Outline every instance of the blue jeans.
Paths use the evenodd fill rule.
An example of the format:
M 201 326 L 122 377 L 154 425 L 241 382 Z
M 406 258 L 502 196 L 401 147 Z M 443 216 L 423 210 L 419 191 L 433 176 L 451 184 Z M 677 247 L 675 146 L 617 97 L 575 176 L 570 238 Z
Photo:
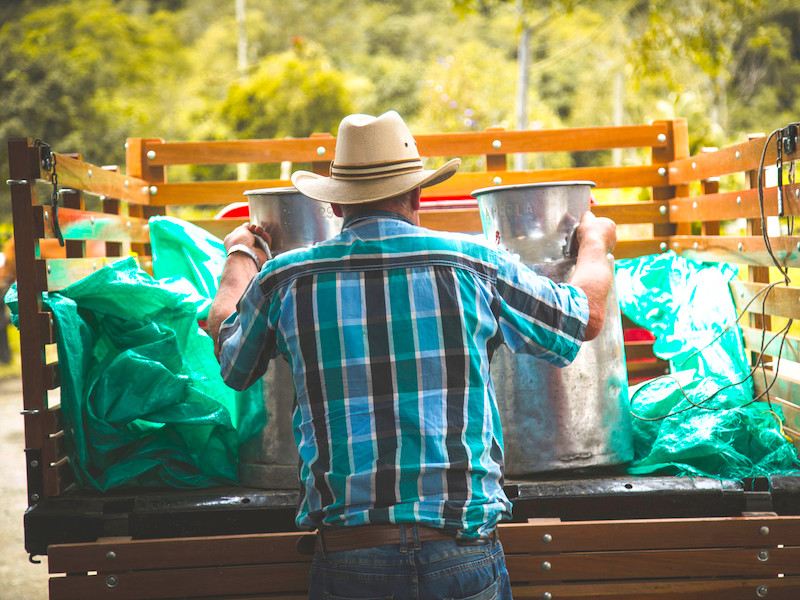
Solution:
M 510 581 L 506 568 L 502 546 L 499 541 L 490 540 L 480 545 L 459 545 L 453 540 L 419 542 L 417 525 L 399 525 L 405 532 L 405 542 L 400 544 L 328 553 L 318 547 L 315 554 L 310 575 L 309 598 L 313 600 L 387 599 L 408 600 L 496 600 L 511 599 Z

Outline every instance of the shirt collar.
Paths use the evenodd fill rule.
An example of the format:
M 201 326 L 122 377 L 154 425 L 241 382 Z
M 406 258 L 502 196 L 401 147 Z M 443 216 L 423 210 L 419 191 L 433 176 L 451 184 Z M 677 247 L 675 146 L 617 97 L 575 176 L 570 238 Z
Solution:
M 383 218 L 394 219 L 406 222 L 413 225 L 413 221 L 398 213 L 387 210 L 369 210 L 367 211 L 360 211 L 345 218 L 342 228 L 343 230 L 355 224 L 368 219 L 374 219 Z

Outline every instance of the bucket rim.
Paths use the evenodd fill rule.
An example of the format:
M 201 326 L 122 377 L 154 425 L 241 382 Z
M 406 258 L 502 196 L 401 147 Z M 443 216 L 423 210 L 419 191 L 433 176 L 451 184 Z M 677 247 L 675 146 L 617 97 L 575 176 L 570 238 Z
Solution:
M 473 190 L 470 195 L 474 197 L 498 191 L 533 188 L 552 187 L 587 186 L 591 188 L 596 187 L 597 183 L 587 180 L 572 180 L 570 181 L 540 182 L 519 184 L 499 185 Z
M 263 188 L 246 190 L 243 193 L 244 196 L 261 195 L 276 195 L 296 193 L 301 194 L 295 187 L 288 186 L 286 187 Z

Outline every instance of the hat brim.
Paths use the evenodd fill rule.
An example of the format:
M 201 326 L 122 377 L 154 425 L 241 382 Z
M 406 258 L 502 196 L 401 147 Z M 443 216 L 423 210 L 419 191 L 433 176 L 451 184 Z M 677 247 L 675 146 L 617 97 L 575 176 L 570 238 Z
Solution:
M 339 204 L 355 204 L 375 201 L 399 195 L 420 187 L 429 187 L 440 183 L 454 175 L 460 165 L 461 160 L 457 158 L 449 161 L 439 169 L 416 171 L 390 177 L 358 181 L 335 179 L 306 171 L 298 171 L 292 174 L 291 179 L 292 183 L 301 193 L 315 200 Z

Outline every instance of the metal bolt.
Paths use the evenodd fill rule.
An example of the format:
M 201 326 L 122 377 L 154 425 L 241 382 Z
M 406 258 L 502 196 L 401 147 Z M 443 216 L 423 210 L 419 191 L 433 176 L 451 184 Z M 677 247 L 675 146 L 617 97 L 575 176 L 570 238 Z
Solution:
M 38 493 L 35 493 L 31 494 L 31 499 L 32 501 L 37 502 L 40 498 L 39 494 Z
M 39 461 L 34 459 L 35 460 L 31 460 L 30 465 L 33 468 L 37 468 L 39 465 Z
M 115 588 L 118 584 L 118 577 L 115 575 L 110 575 L 106 577 L 106 583 L 107 587 L 111 588 Z
M 542 538 L 542 541 L 545 543 L 551 543 L 553 539 L 552 535 L 550 534 L 544 534 Z
M 130 186 L 129 180 L 126 179 L 124 183 L 124 185 L 126 188 Z
M 50 213 L 46 212 L 45 211 L 44 216 L 45 221 L 49 221 L 49 214 Z
M 694 162 L 692 162 L 692 169 L 696 169 L 696 163 Z
M 129 230 L 131 226 L 131 222 L 129 221 L 126 222 L 126 226 Z
M 146 194 L 148 191 L 148 186 L 144 186 L 141 188 L 141 192 L 144 194 Z
M 326 150 L 324 147 L 321 146 L 317 148 L 317 154 L 321 156 L 325 154 Z
M 151 150 L 147 152 L 147 157 L 150 161 L 151 160 L 155 159 L 156 156 L 156 152 L 153 150 Z
M 666 135 L 662 133 L 657 136 L 657 139 L 659 143 L 664 143 L 666 140 Z
M 667 250 L 667 245 L 665 242 L 661 242 L 659 247 L 662 252 Z
M 151 196 L 152 196 L 156 195 L 158 191 L 157 186 L 150 186 L 149 191 Z
M 552 594 L 549 592 L 544 592 L 542 595 L 542 599 L 545 600 L 552 600 Z
M 735 157 L 737 160 L 740 159 L 740 151 L 737 150 L 735 153 Z
M 743 243 L 739 242 L 737 246 L 739 251 L 741 252 L 743 249 Z M 766 535 L 764 534 L 762 533 L 762 535 Z
M 92 170 L 90 169 L 88 169 L 88 177 L 91 178 L 92 178 Z
M 547 571 L 551 570 L 552 566 L 550 562 L 546 561 L 544 561 L 541 565 L 542 570 Z
M 51 266 L 49 265 L 47 265 L 47 273 L 50 274 L 51 274 Z
M 800 188 L 796 188 L 798 189 L 795 189 L 795 195 L 796 199 L 800 199 Z
M 95 220 L 94 216 L 91 216 L 90 219 L 90 223 L 93 225 L 95 221 Z
M 116 559 L 116 553 L 113 551 L 108 551 L 106 555 L 106 559 L 108 560 L 112 560 Z
M 759 585 L 756 589 L 756 594 L 759 598 L 763 598 L 767 596 L 768 592 L 768 587 L 764 585 Z
M 126 149 L 128 149 L 129 145 L 128 142 L 125 142 L 124 147 Z
M 667 168 L 661 167 L 658 170 L 659 177 L 660 176 L 665 176 L 667 172 L 666 169 Z
M 767 562 L 769 559 L 769 552 L 766 550 L 762 550 L 758 551 L 757 556 L 758 560 L 762 562 Z
M 741 205 L 742 200 L 740 196 L 737 196 L 737 197 L 736 201 L 737 205 Z
M 496 185 L 498 185 L 502 183 L 502 179 L 498 176 L 493 179 L 493 183 Z
M 493 148 L 498 149 L 500 148 L 502 144 L 500 140 L 494 140 L 492 143 Z
M 800 243 L 799 241 L 796 245 L 797 250 L 800 251 Z
M 695 202 L 697 201 L 693 202 L 692 207 L 694 209 L 698 208 L 697 207 L 697 202 Z
M 667 210 L 665 205 L 663 205 L 659 207 L 659 211 L 662 215 L 666 214 Z
M 694 242 L 693 247 L 694 250 L 697 250 L 699 246 L 700 245 L 696 242 Z
M 759 530 L 760 535 L 765 536 L 769 535 L 770 531 L 769 527 L 766 526 L 762 526 Z M 800 243 L 798 243 L 798 246 L 800 250 Z

